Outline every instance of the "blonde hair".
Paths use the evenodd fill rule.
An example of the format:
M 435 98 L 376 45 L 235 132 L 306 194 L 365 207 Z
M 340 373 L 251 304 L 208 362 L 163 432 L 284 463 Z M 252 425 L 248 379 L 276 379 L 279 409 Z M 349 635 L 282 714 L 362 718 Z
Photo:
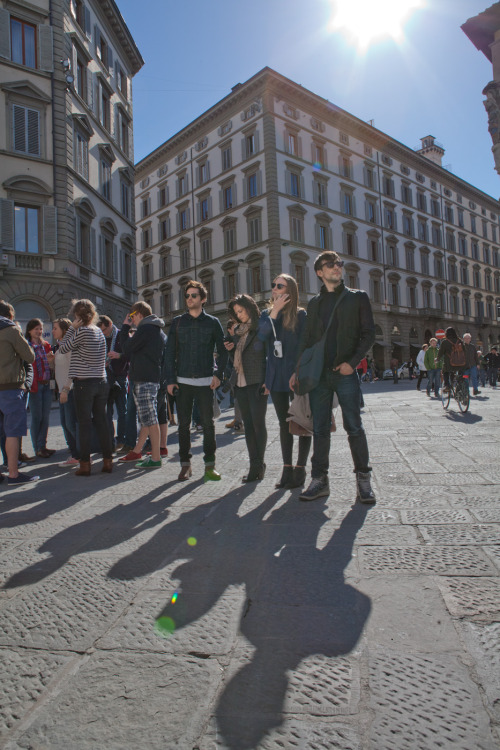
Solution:
M 82 299 L 78 300 L 72 300 L 72 306 L 68 317 L 77 317 L 81 319 L 84 326 L 88 326 L 96 322 L 97 316 L 97 312 L 93 303 L 88 299 Z
M 288 302 L 282 311 L 283 321 L 283 327 L 287 330 L 293 331 L 296 329 L 298 316 L 298 311 L 303 308 L 299 308 L 299 297 L 298 286 L 295 278 L 288 274 L 284 273 L 280 273 L 274 278 L 283 278 L 286 282 L 287 288 L 286 293 L 288 294 L 289 298 Z M 270 298 L 267 309 L 271 312 L 274 305 L 274 300 Z

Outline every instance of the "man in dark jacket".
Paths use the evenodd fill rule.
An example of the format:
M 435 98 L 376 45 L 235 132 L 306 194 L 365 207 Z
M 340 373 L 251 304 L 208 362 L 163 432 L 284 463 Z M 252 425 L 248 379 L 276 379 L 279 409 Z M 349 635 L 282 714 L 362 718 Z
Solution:
M 167 336 L 163 331 L 164 321 L 153 314 L 150 306 L 144 302 L 136 302 L 124 320 L 120 334 L 120 343 L 124 357 L 130 357 L 129 375 L 134 385 L 134 399 L 141 428 L 135 448 L 120 459 L 121 462 L 136 461 L 142 457 L 142 449 L 149 435 L 151 445 L 151 455 L 135 464 L 137 468 L 152 469 L 161 467 L 160 434 L 157 412 L 157 396 L 159 387 L 162 361 Z M 130 336 L 132 322 L 137 327 L 134 335 Z
M 121 449 L 125 442 L 125 438 L 127 411 L 127 376 L 129 363 L 126 357 L 115 358 L 109 354 L 115 352 L 121 353 L 119 330 L 108 315 L 101 315 L 97 322 L 105 337 L 107 354 L 106 365 L 106 376 L 110 388 L 107 406 L 107 414 L 112 436 L 116 450 Z M 116 406 L 117 418 L 116 439 L 114 435 L 113 414 L 114 406 Z
M 204 480 L 220 480 L 220 475 L 215 469 L 215 459 L 216 447 L 213 405 L 214 391 L 219 387 L 227 362 L 227 352 L 224 346 L 224 334 L 220 321 L 204 312 L 203 306 L 207 297 L 207 290 L 200 281 L 189 281 L 186 285 L 184 294 L 186 302 L 187 312 L 173 320 L 169 333 L 166 350 L 167 389 L 170 396 L 177 392 L 177 402 L 179 442 L 181 469 L 178 477 L 179 481 L 187 480 L 192 474 L 190 459 L 191 453 L 190 426 L 194 400 L 198 405 L 203 432 L 203 445 L 205 469 Z M 214 354 L 217 350 L 217 364 L 214 363 Z
M 300 496 L 300 500 L 313 500 L 329 494 L 328 470 L 329 466 L 331 414 L 334 392 L 337 394 L 352 455 L 357 484 L 357 498 L 363 503 L 375 503 L 375 497 L 371 488 L 368 446 L 360 414 L 360 386 L 355 369 L 375 341 L 375 327 L 369 299 L 366 292 L 345 288 L 342 278 L 343 262 L 335 251 L 326 251 L 317 257 L 314 266 L 317 276 L 324 282 L 320 292 L 309 302 L 305 327 L 299 347 L 299 356 L 307 348 L 319 341 L 327 327 L 334 308 L 333 319 L 326 336 L 324 366 L 319 385 L 309 393 L 313 420 L 313 448 L 311 482 L 308 488 Z M 295 380 L 293 374 L 289 385 L 293 388 Z
M 498 378 L 498 371 L 500 367 L 500 356 L 497 347 L 493 346 L 488 354 L 484 355 L 484 361 L 487 367 L 488 381 L 491 387 L 495 388 Z

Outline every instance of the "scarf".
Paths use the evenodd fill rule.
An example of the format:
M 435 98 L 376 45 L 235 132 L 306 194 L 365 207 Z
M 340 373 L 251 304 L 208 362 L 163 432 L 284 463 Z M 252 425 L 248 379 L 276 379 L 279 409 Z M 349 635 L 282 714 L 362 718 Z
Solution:
M 38 380 L 50 380 L 50 367 L 48 362 L 46 350 L 44 344 L 47 342 L 43 342 L 39 344 L 30 343 L 35 353 L 35 365 L 37 372 L 37 376 Z
M 235 332 L 239 337 L 235 350 L 234 359 L 234 368 L 238 375 L 236 386 L 240 387 L 246 387 L 246 380 L 243 367 L 242 355 L 251 326 L 251 322 L 250 320 L 245 324 L 240 323 L 236 329 Z

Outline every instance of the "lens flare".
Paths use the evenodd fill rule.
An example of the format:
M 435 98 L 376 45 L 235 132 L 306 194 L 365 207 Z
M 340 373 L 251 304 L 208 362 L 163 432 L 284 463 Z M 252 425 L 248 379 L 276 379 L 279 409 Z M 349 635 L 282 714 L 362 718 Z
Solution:
M 155 626 L 155 630 L 161 635 L 167 637 L 174 633 L 175 629 L 175 624 L 174 620 L 170 617 L 166 616 L 162 616 L 156 619 Z
M 172 597 L 171 600 L 172 603 L 175 604 L 177 600 L 178 596 L 178 592 L 175 592 Z
M 189 537 L 187 540 L 188 545 L 191 546 L 196 546 L 197 542 L 197 539 L 194 537 Z

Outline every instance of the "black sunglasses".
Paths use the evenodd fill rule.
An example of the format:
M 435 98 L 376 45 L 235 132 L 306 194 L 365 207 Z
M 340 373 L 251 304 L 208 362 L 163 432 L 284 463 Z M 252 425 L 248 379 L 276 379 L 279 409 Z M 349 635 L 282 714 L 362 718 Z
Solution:
M 185 293 L 184 297 L 186 298 L 184 299 L 192 298 L 194 299 L 200 296 L 198 293 Z
M 284 288 L 286 288 L 286 284 L 285 284 L 274 282 L 273 281 L 271 285 L 272 289 L 276 288 L 280 290 Z
M 326 267 L 331 269 L 335 267 L 337 267 L 342 268 L 344 265 L 344 261 L 331 261 L 331 260 L 323 263 L 321 267 L 322 268 L 326 266 Z

